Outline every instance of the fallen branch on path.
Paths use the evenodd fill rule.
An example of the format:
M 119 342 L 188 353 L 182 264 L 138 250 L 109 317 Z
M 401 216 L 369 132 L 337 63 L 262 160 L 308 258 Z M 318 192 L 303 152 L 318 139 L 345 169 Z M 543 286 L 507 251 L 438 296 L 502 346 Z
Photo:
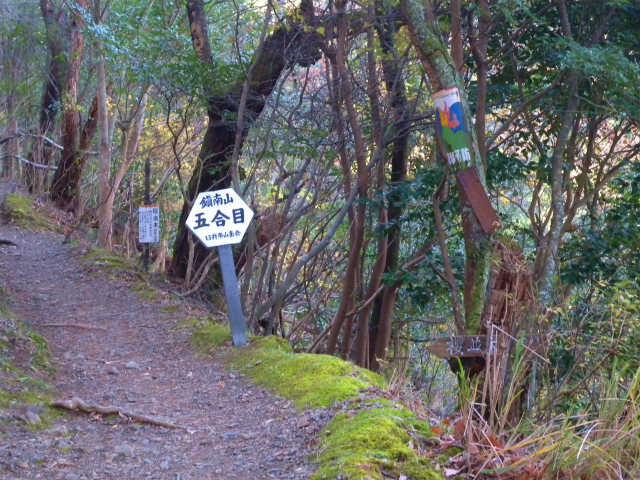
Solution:
M 78 397 L 75 397 L 70 400 L 64 401 L 63 400 L 53 401 L 51 406 L 72 411 L 78 410 L 87 413 L 96 413 L 105 415 L 116 414 L 136 422 L 146 423 L 174 429 L 185 429 L 186 427 L 168 422 L 149 416 L 133 413 L 119 407 L 111 406 L 90 405 L 86 403 Z
M 46 324 L 39 325 L 42 327 L 68 327 L 86 329 L 95 329 L 105 331 L 109 331 L 104 327 L 82 324 L 60 323 L 48 323 Z
M 9 240 L 1 239 L 0 240 L 0 245 L 17 246 L 18 246 L 17 244 Z

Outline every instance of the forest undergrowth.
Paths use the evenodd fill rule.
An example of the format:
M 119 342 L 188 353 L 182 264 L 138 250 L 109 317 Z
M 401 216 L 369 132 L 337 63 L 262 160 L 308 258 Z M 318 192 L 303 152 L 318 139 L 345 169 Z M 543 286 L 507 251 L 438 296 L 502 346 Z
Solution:
M 538 367 L 545 372 L 538 385 L 533 407 L 527 408 L 533 361 L 521 341 L 515 345 L 511 377 L 502 389 L 503 373 L 489 364 L 482 374 L 466 378 L 462 369 L 457 378 L 458 389 L 457 408 L 445 418 L 438 418 L 428 395 L 411 382 L 411 362 L 388 366 L 382 377 L 332 356 L 294 352 L 287 341 L 276 336 L 250 337 L 250 347 L 239 349 L 232 348 L 230 329 L 214 317 L 206 316 L 181 322 L 180 327 L 192 331 L 191 342 L 204 356 L 213 354 L 230 368 L 292 401 L 299 411 L 332 410 L 331 420 L 312 442 L 317 451 L 310 456 L 319 466 L 313 479 L 345 478 L 470 479 L 538 480 L 547 479 L 637 479 L 640 423 L 640 374 L 623 354 L 630 348 L 623 338 L 618 340 L 617 359 L 611 360 L 611 355 L 584 359 L 584 364 L 573 369 L 577 379 L 568 380 L 558 389 L 550 367 L 538 359 Z M 33 383 L 29 395 L 17 394 L 7 401 L 46 404 L 50 389 L 42 380 L 33 379 L 13 365 L 11 348 L 31 352 L 26 367 L 46 374 L 50 368 L 47 362 L 48 348 L 46 339 L 11 318 L 5 297 L 2 310 L 5 321 L 3 370 L 14 379 L 5 379 L 4 396 L 10 397 L 13 382 Z M 167 295 L 159 289 L 164 279 L 143 273 L 134 259 L 92 249 L 82 257 L 85 270 L 89 275 L 104 274 L 126 280 L 139 298 L 153 301 Z M 5 220 L 26 229 L 40 228 L 55 231 L 65 227 L 57 216 L 30 216 L 37 211 L 28 197 L 13 195 L 5 210 Z M 635 297 L 623 294 L 607 299 L 611 323 L 628 315 L 636 301 Z M 561 338 L 553 343 L 550 354 L 557 356 Z

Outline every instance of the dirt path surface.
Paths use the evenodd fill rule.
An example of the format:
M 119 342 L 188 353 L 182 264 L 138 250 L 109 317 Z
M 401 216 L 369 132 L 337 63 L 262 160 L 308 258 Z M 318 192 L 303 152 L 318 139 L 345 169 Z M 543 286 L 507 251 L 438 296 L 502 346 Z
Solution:
M 215 360 L 196 357 L 184 329 L 171 328 L 191 314 L 188 305 L 169 299 L 152 302 L 141 299 L 130 283 L 109 279 L 103 274 L 90 274 L 75 259 L 78 254 L 62 243 L 61 235 L 24 230 L 8 225 L 0 225 L 0 239 L 10 240 L 18 246 L 0 246 L 0 280 L 10 292 L 12 311 L 49 340 L 57 371 L 50 383 L 59 393 L 57 397 L 64 400 L 77 396 L 89 403 L 118 406 L 136 413 L 157 416 L 187 428 L 174 430 L 152 425 L 133 424 L 117 418 L 92 418 L 86 413 L 67 413 L 47 429 L 29 430 L 22 421 L 14 421 L 2 427 L 5 434 L 0 438 L 0 479 L 162 479 L 185 480 L 227 479 L 307 479 L 313 469 L 305 460 L 309 438 L 307 431 L 296 427 L 300 416 L 288 401 L 272 396 L 262 388 L 250 384 L 240 375 L 231 374 Z M 166 304 L 179 305 L 179 311 L 169 313 Z

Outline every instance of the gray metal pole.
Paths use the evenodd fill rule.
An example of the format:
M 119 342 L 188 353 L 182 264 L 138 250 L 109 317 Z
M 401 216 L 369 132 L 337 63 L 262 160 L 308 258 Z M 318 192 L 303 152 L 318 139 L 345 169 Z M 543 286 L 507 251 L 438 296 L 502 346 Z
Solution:
M 218 247 L 219 256 L 221 269 L 231 328 L 234 346 L 241 346 L 246 344 L 247 340 L 245 330 L 245 323 L 239 296 L 239 290 L 236 275 L 231 245 L 224 245 Z

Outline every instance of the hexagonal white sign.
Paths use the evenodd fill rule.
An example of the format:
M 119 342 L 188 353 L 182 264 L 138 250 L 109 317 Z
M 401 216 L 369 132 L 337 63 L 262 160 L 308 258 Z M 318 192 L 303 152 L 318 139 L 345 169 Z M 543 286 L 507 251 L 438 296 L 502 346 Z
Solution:
M 191 231 L 208 248 L 217 246 L 240 243 L 253 217 L 253 212 L 244 201 L 232 188 L 200 193 L 196 199 L 186 221 L 186 225 Z

